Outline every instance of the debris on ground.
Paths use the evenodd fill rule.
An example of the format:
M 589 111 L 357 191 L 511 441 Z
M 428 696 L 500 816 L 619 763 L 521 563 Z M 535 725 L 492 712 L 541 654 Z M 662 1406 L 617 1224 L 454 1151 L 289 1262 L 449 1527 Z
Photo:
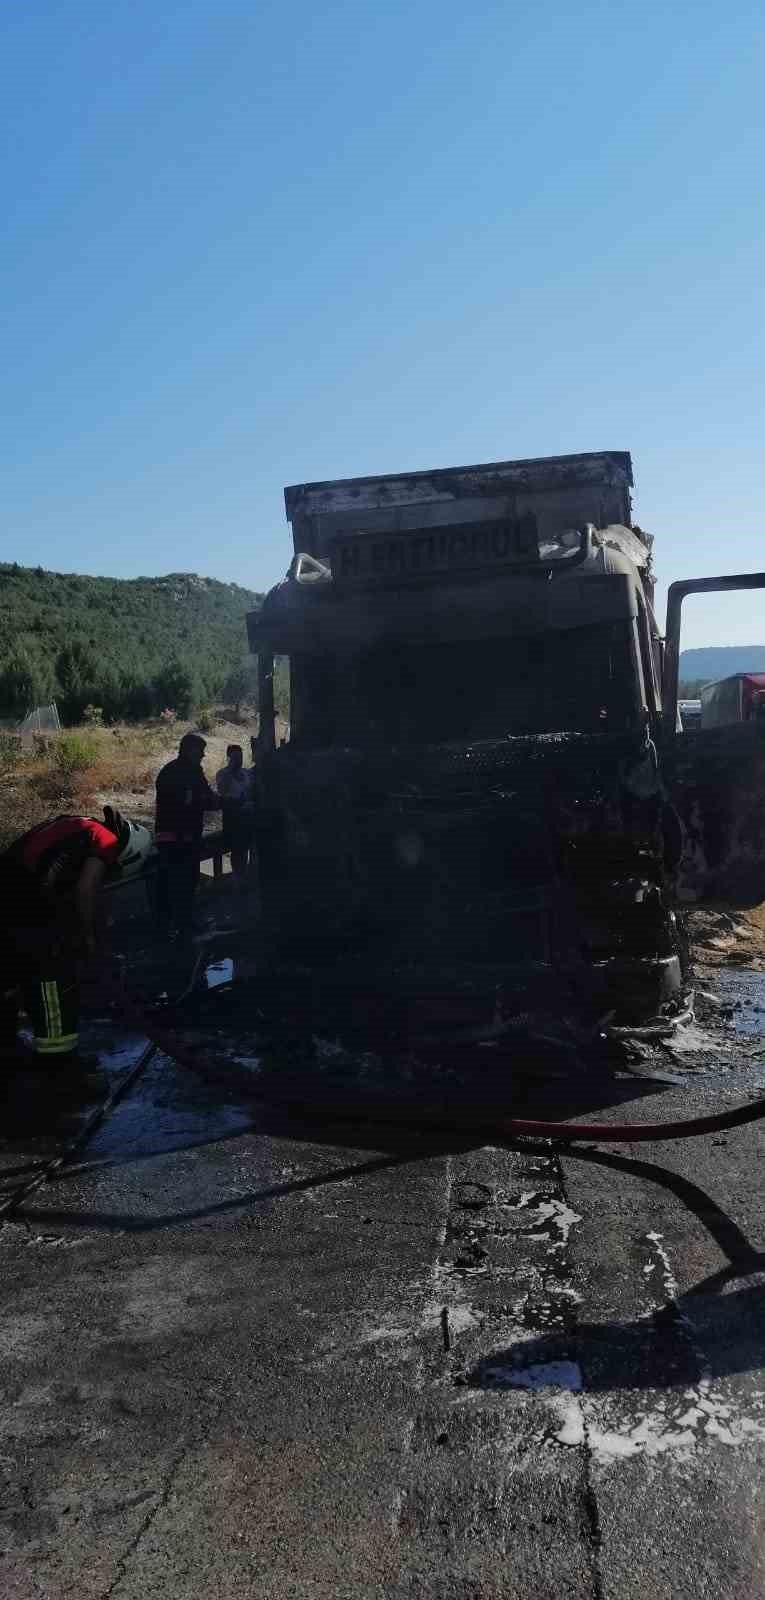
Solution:
M 761 971 L 765 969 L 765 902 L 749 908 L 733 908 L 721 905 L 692 907 L 684 913 L 688 932 L 697 962 L 712 967 L 726 965 L 751 967 Z

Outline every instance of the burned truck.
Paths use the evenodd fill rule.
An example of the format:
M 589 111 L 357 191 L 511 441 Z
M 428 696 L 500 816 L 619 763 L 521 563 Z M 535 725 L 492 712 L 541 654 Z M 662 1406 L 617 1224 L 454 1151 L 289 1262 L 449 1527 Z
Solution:
M 587 1025 L 607 1016 L 630 1024 L 678 1006 L 684 986 L 683 944 L 675 906 L 674 877 L 682 849 L 682 828 L 664 773 L 664 752 L 674 735 L 677 707 L 677 640 L 667 652 L 654 613 L 650 537 L 631 524 L 632 459 L 627 452 L 602 452 L 299 485 L 284 492 L 295 552 L 287 576 L 248 620 L 250 643 L 260 663 L 259 803 L 268 859 L 263 881 L 265 934 L 273 958 L 311 968 L 365 1007 L 384 1006 L 414 1028 L 435 1015 L 468 1034 L 539 1009 L 580 1017 Z M 273 692 L 275 666 L 290 677 L 289 739 L 275 747 Z

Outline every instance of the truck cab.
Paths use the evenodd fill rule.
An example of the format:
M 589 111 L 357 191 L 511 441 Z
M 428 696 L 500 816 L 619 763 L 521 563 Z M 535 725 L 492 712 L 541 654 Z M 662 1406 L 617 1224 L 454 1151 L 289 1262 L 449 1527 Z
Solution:
M 294 486 L 284 492 L 295 552 L 286 577 L 248 620 L 250 643 L 259 660 L 259 778 L 261 810 L 271 829 L 263 913 L 272 951 L 341 975 L 353 991 L 396 996 L 409 1020 L 427 1002 L 467 1028 L 541 1007 L 594 1020 L 606 1014 L 630 1022 L 678 1005 L 685 975 L 670 878 L 680 849 L 677 818 L 662 777 L 661 748 L 677 708 L 662 707 L 663 641 L 653 612 L 652 540 L 631 521 L 632 465 L 628 452 L 600 452 Z M 274 662 L 289 663 L 290 742 L 276 749 L 273 700 Z

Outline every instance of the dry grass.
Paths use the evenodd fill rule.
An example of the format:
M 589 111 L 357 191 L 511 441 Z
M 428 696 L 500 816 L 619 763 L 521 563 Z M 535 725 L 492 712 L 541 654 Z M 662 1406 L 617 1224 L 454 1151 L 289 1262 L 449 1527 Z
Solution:
M 34 749 L 25 749 L 19 757 L 7 748 L 0 750 L 0 850 L 29 828 L 57 814 L 69 812 L 99 815 L 104 801 L 115 798 L 119 804 L 126 794 L 144 797 L 151 805 L 156 769 L 171 756 L 186 725 L 148 724 L 109 729 L 86 727 L 73 730 Z
M 140 724 L 124 724 L 109 728 L 85 726 L 67 730 L 59 740 L 38 741 L 36 748 L 22 751 L 12 740 L 0 740 L 0 849 L 31 827 L 56 814 L 67 813 L 100 816 L 105 803 L 111 803 L 135 819 L 153 823 L 155 778 L 159 768 L 174 755 L 182 734 L 196 725 L 192 723 L 165 724 L 153 721 Z M 257 725 L 247 720 L 237 724 L 222 717 L 205 736 L 207 746 L 205 770 L 210 781 L 224 764 L 227 743 L 242 744 L 246 765 L 250 765 L 249 737 Z M 277 738 L 283 737 L 287 724 L 277 722 Z

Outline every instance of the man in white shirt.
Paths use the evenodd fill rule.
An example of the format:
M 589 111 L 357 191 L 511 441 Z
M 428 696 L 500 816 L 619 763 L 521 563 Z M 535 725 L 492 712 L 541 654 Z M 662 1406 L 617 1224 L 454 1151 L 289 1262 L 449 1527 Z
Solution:
M 248 867 L 252 842 L 253 816 L 251 774 L 243 767 L 243 751 L 241 745 L 231 744 L 227 747 L 227 765 L 218 772 L 216 778 L 216 789 L 222 800 L 224 846 L 230 853 L 233 873 L 240 879 L 244 877 Z

